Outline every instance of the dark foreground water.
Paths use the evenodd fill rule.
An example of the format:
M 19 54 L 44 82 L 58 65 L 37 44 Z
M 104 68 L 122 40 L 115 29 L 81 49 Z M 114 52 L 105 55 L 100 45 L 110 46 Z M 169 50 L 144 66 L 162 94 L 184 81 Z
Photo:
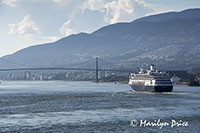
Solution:
M 47 132 L 45 133 L 54 132 L 68 132 L 66 133 L 75 132 L 124 132 L 138 132 L 142 133 L 157 132 L 161 133 L 164 132 L 197 133 L 200 129 L 200 87 L 174 87 L 174 92 L 170 93 L 145 93 L 133 92 L 130 87 L 126 84 L 103 83 L 83 82 L 65 82 L 59 81 L 37 82 L 21 82 L 23 81 L 13 82 L 3 81 L 0 85 L 0 132 L 23 132 L 27 133 L 36 132 Z M 166 124 L 162 128 L 161 126 L 162 122 Z

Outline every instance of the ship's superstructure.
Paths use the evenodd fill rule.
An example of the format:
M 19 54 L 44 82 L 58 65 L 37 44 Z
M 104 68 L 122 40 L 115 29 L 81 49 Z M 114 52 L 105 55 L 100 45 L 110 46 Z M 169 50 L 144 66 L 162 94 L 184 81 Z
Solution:
M 154 70 L 154 65 L 151 65 L 150 68 L 150 70 L 147 70 L 145 73 L 141 68 L 139 73 L 131 73 L 131 75 L 129 77 L 129 86 L 130 84 L 132 88 L 137 91 L 147 91 L 164 92 L 171 92 L 173 89 L 173 85 L 171 80 L 169 76 L 166 72 L 161 72 L 155 69 Z

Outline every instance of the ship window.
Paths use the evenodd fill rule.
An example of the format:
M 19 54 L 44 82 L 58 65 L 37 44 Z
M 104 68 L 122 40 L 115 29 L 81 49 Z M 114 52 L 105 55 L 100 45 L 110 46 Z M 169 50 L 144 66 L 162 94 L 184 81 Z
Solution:
M 150 80 L 150 84 L 152 84 L 152 80 Z

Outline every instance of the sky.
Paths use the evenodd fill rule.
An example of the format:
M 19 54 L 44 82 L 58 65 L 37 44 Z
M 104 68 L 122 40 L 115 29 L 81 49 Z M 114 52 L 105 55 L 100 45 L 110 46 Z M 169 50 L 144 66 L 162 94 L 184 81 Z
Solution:
M 100 28 L 107 25 L 116 23 L 121 22 L 130 22 L 138 18 L 146 16 L 165 12 L 174 11 L 179 11 L 190 8 L 200 8 L 200 0 L 0 0 L 0 57 L 5 56 L 3 55 L 11 54 L 21 49 L 31 46 L 55 41 L 64 37 L 82 32 L 91 33 Z

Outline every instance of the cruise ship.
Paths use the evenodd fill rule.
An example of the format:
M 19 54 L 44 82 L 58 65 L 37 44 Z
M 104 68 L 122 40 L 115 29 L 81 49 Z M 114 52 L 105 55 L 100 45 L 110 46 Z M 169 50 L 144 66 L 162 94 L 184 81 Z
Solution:
M 171 80 L 169 76 L 166 72 L 162 72 L 155 69 L 153 64 L 152 66 L 151 64 L 150 69 L 145 72 L 143 72 L 143 69 L 140 69 L 139 73 L 131 73 L 129 77 L 129 85 L 134 89 L 132 90 L 139 91 L 145 91 L 162 92 L 171 92 L 173 89 L 173 85 Z

